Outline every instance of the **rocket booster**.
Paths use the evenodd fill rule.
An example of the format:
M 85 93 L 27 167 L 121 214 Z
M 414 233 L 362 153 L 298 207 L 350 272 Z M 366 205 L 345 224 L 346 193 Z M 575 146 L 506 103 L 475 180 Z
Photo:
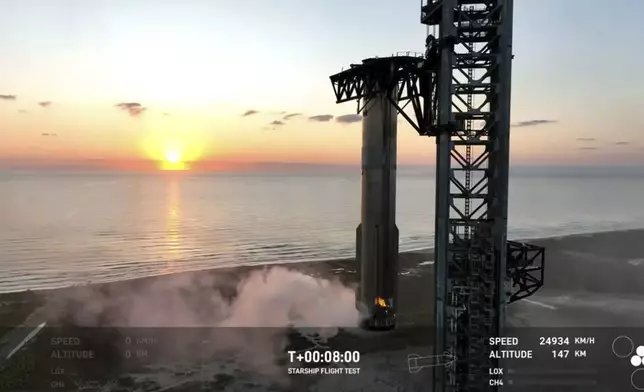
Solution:
M 357 229 L 357 260 L 360 283 L 356 298 L 358 308 L 364 313 L 363 327 L 369 329 L 391 329 L 395 327 L 395 320 L 398 271 L 398 254 L 399 232 L 395 222 L 395 214 L 397 139 L 397 110 L 385 92 L 381 92 L 368 100 L 363 111 L 362 150 L 362 189 L 361 222 Z M 395 99 L 398 91 L 394 90 L 388 92 Z

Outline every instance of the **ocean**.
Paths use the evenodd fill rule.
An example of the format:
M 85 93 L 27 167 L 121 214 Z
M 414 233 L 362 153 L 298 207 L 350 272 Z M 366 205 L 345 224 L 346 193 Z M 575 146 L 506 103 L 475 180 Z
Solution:
M 295 262 L 350 257 L 354 255 L 355 230 L 359 222 L 360 200 L 360 171 L 358 166 L 339 170 L 311 169 L 237 173 L 227 172 L 200 174 L 185 172 L 169 172 L 149 174 L 67 171 L 0 171 L 0 292 L 50 288 L 228 266 Z M 536 238 L 644 227 L 644 171 L 640 169 L 548 168 L 520 168 L 513 171 L 510 182 L 509 217 L 509 239 Z M 397 215 L 401 251 L 433 247 L 434 169 L 400 168 L 398 176 Z

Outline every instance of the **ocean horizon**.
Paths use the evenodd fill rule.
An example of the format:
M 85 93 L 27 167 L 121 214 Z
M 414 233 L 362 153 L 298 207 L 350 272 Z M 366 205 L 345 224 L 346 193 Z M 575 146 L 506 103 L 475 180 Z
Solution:
M 188 172 L 131 173 L 90 170 L 0 170 L 0 214 L 3 228 L 0 232 L 0 292 L 44 289 L 222 267 L 322 260 L 353 257 L 360 210 L 360 166 L 276 165 L 269 168 L 232 172 L 192 173 Z M 644 210 L 641 206 L 644 189 L 644 169 L 640 167 L 513 167 L 510 183 L 508 238 L 513 239 L 540 238 L 592 232 L 644 228 Z M 398 169 L 397 214 L 401 251 L 433 248 L 434 209 L 434 169 L 429 166 L 402 166 Z

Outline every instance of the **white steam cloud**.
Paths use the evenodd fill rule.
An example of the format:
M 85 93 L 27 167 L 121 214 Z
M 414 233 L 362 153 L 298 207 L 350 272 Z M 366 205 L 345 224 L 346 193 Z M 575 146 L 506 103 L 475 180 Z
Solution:
M 312 327 L 353 327 L 357 325 L 359 316 L 355 306 L 355 295 L 353 291 L 336 282 L 318 278 L 282 268 L 273 268 L 263 273 L 252 274 L 239 286 L 239 295 L 229 308 L 228 317 L 219 325 L 244 327 L 253 326 L 280 327 L 290 326 L 307 328 Z
M 98 289 L 88 288 L 75 289 L 50 304 L 48 310 L 56 314 L 64 314 L 64 321 L 83 326 L 140 327 L 218 327 L 209 329 L 210 336 L 203 337 L 203 329 L 182 328 L 180 339 L 160 342 L 156 350 L 174 358 L 181 357 L 188 360 L 204 355 L 214 361 L 234 357 L 239 366 L 257 373 L 280 377 L 285 374 L 278 364 L 295 329 L 303 335 L 314 334 L 323 341 L 336 335 L 342 327 L 357 327 L 361 315 L 356 308 L 354 291 L 338 281 L 318 278 L 280 266 L 253 271 L 243 277 L 228 273 L 216 274 L 204 273 L 184 274 L 155 278 L 147 284 L 115 283 Z M 199 348 L 200 354 L 196 353 L 195 344 L 209 340 L 209 345 Z

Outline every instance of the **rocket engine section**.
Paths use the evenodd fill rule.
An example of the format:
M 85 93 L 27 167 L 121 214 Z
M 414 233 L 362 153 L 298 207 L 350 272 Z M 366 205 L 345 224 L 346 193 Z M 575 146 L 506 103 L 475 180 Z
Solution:
M 364 316 L 361 327 L 372 330 L 387 330 L 395 328 L 396 318 L 396 303 L 398 272 L 398 254 L 399 232 L 395 222 L 397 153 L 397 110 L 390 100 L 397 98 L 397 92 L 394 88 L 375 93 L 365 104 L 363 112 L 362 149 L 362 189 L 361 222 L 357 229 L 357 260 L 360 283 L 356 298 L 358 308 Z

